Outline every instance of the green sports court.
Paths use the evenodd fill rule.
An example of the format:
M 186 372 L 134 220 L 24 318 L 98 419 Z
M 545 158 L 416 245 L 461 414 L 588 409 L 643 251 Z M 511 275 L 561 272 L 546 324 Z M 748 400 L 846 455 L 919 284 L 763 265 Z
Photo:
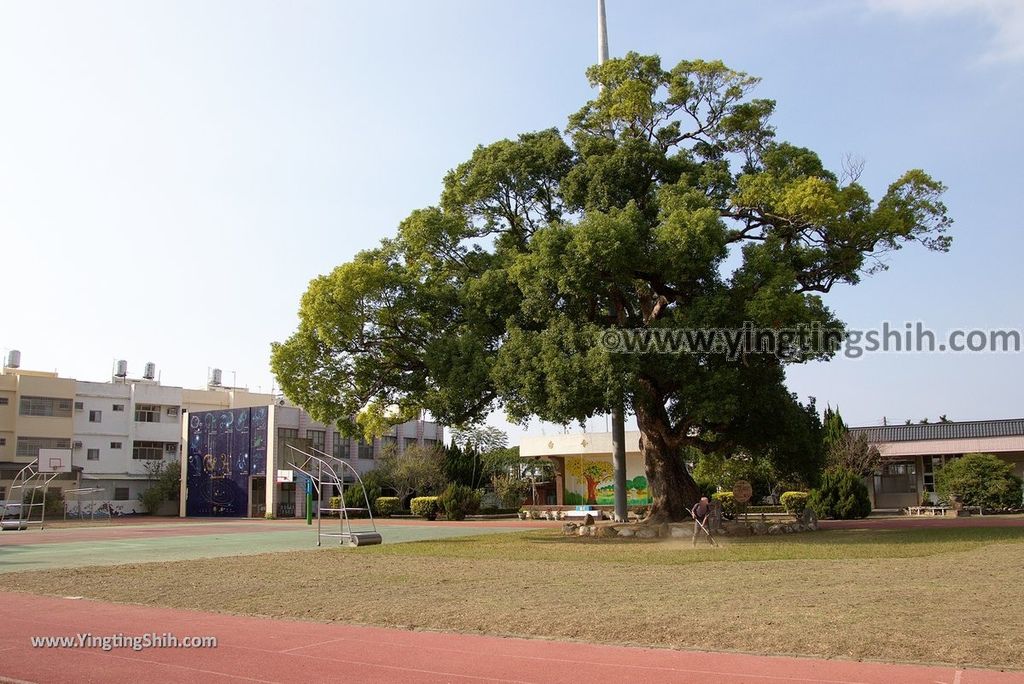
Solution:
M 51 569 L 207 558 L 316 549 L 316 525 L 307 525 L 301 520 L 185 520 L 168 519 L 161 521 L 102 523 L 0 532 L 0 573 Z M 412 520 L 377 520 L 374 525 L 386 544 L 515 531 L 544 524 L 507 520 L 457 522 L 453 523 Z M 369 531 L 373 529 L 369 520 L 357 520 L 352 523 L 352 531 Z M 324 527 L 337 526 L 337 520 L 325 520 Z M 339 546 L 325 539 L 323 549 Z M 359 553 L 359 549 L 351 548 L 351 553 Z

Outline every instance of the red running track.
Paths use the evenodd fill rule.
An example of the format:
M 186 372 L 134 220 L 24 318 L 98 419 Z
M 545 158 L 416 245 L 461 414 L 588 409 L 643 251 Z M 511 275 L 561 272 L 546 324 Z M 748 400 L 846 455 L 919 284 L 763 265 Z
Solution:
M 407 684 L 422 682 L 585 682 L 594 684 L 631 681 L 776 684 L 818 682 L 833 684 L 1005 684 L 1024 681 L 1022 673 L 736 654 L 618 647 L 578 643 L 414 631 L 256 618 L 0 592 L 0 682 L 160 682 L 196 684 L 202 682 L 388 682 Z M 141 635 L 149 632 L 218 637 L 217 649 L 149 649 L 144 651 L 85 649 L 43 649 L 30 647 L 30 636 L 72 636 L 79 633 Z

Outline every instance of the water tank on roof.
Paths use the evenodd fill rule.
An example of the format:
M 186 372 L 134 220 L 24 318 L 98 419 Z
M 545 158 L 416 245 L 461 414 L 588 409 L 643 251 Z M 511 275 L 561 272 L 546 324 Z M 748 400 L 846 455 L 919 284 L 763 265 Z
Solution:
M 156 364 L 152 362 L 148 362 L 145 364 L 143 378 L 147 380 L 151 380 L 155 379 L 156 375 Z
M 123 378 L 127 376 L 128 370 L 127 361 L 122 359 L 117 361 L 116 368 L 115 377 Z
M 222 383 L 222 373 L 221 369 L 217 368 L 213 368 L 210 373 L 209 382 L 209 386 L 220 386 Z
M 10 350 L 6 362 L 6 367 L 11 368 L 19 368 L 21 355 L 19 350 Z

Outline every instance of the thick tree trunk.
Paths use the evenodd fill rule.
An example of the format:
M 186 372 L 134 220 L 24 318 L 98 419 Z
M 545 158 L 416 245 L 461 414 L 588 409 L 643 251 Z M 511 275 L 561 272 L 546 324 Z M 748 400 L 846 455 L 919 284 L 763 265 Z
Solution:
M 641 433 L 640 448 L 645 460 L 645 468 L 652 504 L 648 521 L 659 522 L 679 521 L 688 517 L 690 508 L 700 497 L 699 489 L 687 470 L 679 445 L 670 435 L 666 419 L 639 408 L 636 412 L 638 426 Z

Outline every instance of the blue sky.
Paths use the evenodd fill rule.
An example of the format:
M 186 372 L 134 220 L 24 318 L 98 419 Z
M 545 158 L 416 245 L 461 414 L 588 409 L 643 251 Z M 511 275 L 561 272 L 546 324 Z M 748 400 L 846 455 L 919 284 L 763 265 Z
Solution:
M 594 0 L 355 2 L 149 2 L 6 2 L 0 5 L 0 251 L 5 283 L 0 348 L 22 350 L 24 366 L 84 379 L 104 379 L 114 358 L 127 358 L 133 374 L 154 360 L 165 383 L 199 386 L 212 365 L 253 389 L 270 390 L 269 345 L 294 329 L 298 300 L 308 281 L 390 234 L 409 211 L 436 202 L 444 173 L 467 157 L 475 146 L 530 130 L 559 125 L 592 94 L 582 73 L 596 55 Z M 891 270 L 828 296 L 828 301 L 853 328 L 921 320 L 939 332 L 954 328 L 1024 328 L 1020 299 L 1024 222 L 1017 208 L 1024 113 L 1024 4 L 1013 0 L 788 0 L 717 3 L 607 0 L 611 55 L 631 50 L 660 54 L 666 66 L 686 58 L 716 58 L 764 79 L 756 95 L 778 99 L 778 137 L 816 149 L 833 169 L 850 153 L 866 161 L 861 181 L 876 195 L 907 168 L 922 167 L 948 184 L 955 246 L 946 256 L 908 247 L 890 257 Z M 848 422 L 860 424 L 947 414 L 955 420 L 1022 416 L 1019 394 L 1024 378 L 1020 355 L 874 355 L 790 369 L 790 388 L 841 408 Z

